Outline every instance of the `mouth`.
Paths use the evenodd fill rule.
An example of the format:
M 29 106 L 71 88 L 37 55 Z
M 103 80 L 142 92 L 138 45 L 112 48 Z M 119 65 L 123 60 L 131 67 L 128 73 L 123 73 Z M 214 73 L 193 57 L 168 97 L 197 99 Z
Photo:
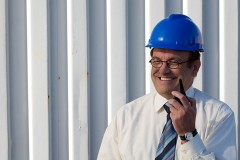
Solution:
M 162 81 L 170 81 L 176 79 L 174 78 L 164 77 L 160 77 L 158 78 Z

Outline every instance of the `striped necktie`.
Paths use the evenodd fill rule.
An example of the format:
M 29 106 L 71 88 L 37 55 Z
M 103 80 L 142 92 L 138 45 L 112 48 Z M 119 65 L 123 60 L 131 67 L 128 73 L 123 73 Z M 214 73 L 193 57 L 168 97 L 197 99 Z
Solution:
M 160 140 L 159 144 L 157 149 L 156 156 L 155 160 L 174 160 L 175 158 L 175 153 L 177 138 L 177 134 L 173 126 L 172 121 L 170 117 L 170 110 L 169 108 L 165 103 L 164 106 L 163 106 L 167 113 L 167 121 L 164 127 Z

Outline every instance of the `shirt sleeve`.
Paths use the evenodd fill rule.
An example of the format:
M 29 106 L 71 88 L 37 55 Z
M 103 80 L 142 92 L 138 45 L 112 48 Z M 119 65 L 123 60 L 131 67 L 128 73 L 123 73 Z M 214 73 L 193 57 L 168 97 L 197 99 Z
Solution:
M 190 160 L 190 159 L 194 160 L 205 159 L 209 160 L 213 160 L 215 159 L 215 155 L 212 153 L 209 154 L 199 135 L 197 134 L 192 140 L 182 145 L 180 149 L 181 155 L 180 153 L 181 157 L 180 159 L 186 160 Z
M 207 129 L 209 132 L 202 140 L 198 134 L 190 141 L 182 145 L 181 144 L 180 151 L 181 159 L 202 160 L 212 160 L 216 159 L 221 160 L 236 160 L 237 158 L 236 145 L 236 135 L 235 120 L 234 115 L 230 108 L 226 107 L 225 108 L 223 107 L 219 112 L 215 119 L 215 120 L 210 123 L 209 122 L 208 129 Z
M 97 160 L 121 160 L 121 158 L 118 147 L 118 136 L 116 122 L 116 118 L 114 118 L 111 123 L 107 128 L 104 135 L 101 146 L 99 151 Z

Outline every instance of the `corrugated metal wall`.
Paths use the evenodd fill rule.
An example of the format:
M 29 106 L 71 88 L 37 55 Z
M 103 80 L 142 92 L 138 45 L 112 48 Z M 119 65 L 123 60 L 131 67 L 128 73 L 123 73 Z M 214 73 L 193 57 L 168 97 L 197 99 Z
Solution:
M 0 160 L 79 160 L 96 159 L 101 140 L 105 129 L 118 108 L 125 103 L 153 90 L 150 78 L 148 59 L 149 61 L 149 50 L 144 47 L 154 26 L 157 22 L 171 13 L 183 13 L 188 15 L 198 24 L 204 35 L 205 51 L 202 57 L 203 66 L 193 85 L 228 103 L 236 113 L 236 121 L 238 126 L 240 99 L 240 89 L 239 26 L 239 5 L 238 0 L 225 1 L 211 0 L 149 0 L 60 0 L 0 0 L 0 7 L 0 138 Z

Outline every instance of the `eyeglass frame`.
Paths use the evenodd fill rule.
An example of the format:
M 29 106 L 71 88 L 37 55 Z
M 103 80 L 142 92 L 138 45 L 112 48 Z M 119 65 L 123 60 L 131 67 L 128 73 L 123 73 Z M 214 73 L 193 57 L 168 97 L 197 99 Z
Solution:
M 190 59 L 186 61 L 180 62 L 173 60 L 171 60 L 163 61 L 159 59 L 158 62 L 162 64 L 159 64 L 159 67 L 156 67 L 156 65 L 154 66 L 152 62 L 154 59 L 153 58 L 148 62 L 151 63 L 152 67 L 157 68 L 161 68 L 163 64 L 163 62 L 165 62 L 168 68 L 173 69 L 178 69 L 181 64 L 189 62 L 192 62 L 198 59 L 191 59 L 190 57 Z M 170 63 L 176 63 L 177 66 L 175 67 L 170 67 Z

